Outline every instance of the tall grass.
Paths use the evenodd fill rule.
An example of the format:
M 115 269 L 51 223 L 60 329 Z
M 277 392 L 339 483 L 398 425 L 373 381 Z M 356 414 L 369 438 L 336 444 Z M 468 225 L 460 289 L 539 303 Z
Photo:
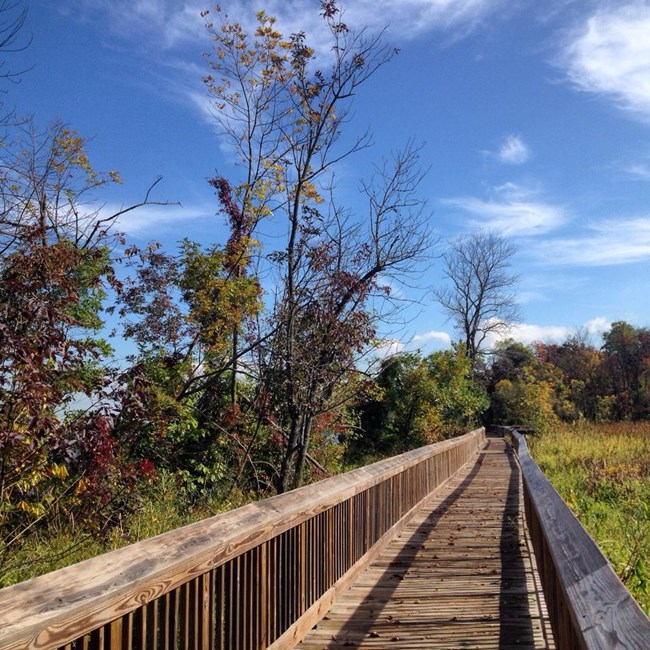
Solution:
M 81 561 L 160 534 L 240 506 L 251 500 L 250 495 L 245 495 L 235 490 L 229 490 L 223 493 L 216 492 L 199 500 L 188 501 L 178 489 L 175 478 L 170 474 L 162 474 L 157 482 L 151 488 L 136 511 L 125 516 L 105 539 L 95 539 L 67 521 L 55 522 L 47 528 L 35 530 L 8 560 L 7 564 L 0 568 L 0 587 L 4 587 Z
M 532 455 L 559 493 L 603 551 L 622 581 L 650 616 L 650 423 L 623 423 L 600 425 L 580 423 L 572 426 L 568 425 L 530 440 L 529 444 Z

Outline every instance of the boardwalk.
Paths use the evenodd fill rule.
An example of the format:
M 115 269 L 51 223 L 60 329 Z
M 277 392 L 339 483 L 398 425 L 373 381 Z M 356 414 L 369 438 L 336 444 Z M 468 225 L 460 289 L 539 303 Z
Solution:
M 538 578 L 534 569 L 522 514 L 522 491 L 519 469 L 512 452 L 500 438 L 489 438 L 476 463 L 471 463 L 422 505 L 417 514 L 313 630 L 299 647 L 303 650 L 316 650 L 357 647 L 402 649 L 407 648 L 475 649 L 554 648 Z

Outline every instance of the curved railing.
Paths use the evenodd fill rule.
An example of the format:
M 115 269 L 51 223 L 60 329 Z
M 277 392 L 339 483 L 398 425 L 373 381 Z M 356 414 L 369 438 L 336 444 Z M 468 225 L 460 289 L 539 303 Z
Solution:
M 511 437 L 519 460 L 523 481 L 526 517 L 556 643 L 559 649 L 612 650 L 618 648 L 645 650 L 650 649 L 650 621 L 619 579 L 597 545 L 581 525 L 531 457 L 524 437 L 512 427 L 499 427 L 500 432 Z
M 46 649 L 85 650 L 145 650 L 198 649 L 251 650 L 293 647 L 330 607 L 336 596 L 345 589 L 384 545 L 424 498 L 461 468 L 485 442 L 483 428 L 460 437 L 423 448 L 199 522 L 31 580 L 0 590 L 0 646 L 3 650 Z

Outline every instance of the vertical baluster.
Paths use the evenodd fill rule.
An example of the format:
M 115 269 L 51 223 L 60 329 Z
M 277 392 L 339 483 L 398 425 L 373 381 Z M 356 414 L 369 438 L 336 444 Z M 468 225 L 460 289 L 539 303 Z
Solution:
M 134 612 L 133 623 L 133 644 L 134 648 L 146 648 L 147 616 L 147 605 L 143 605 Z
M 186 647 L 189 650 L 198 650 L 197 642 L 198 642 L 197 592 L 197 586 L 196 579 L 188 581 L 187 586 L 187 604 L 185 614 L 187 621 L 188 643 Z
M 268 610 L 268 598 L 269 570 L 267 557 L 268 553 L 269 543 L 265 542 L 259 548 L 258 562 L 257 581 L 259 588 L 259 592 L 257 618 L 258 622 L 257 643 L 257 648 L 265 648 L 269 645 L 267 632 L 269 611 Z
M 290 577 L 290 605 L 289 616 L 286 627 L 287 629 L 297 618 L 297 605 L 299 598 L 297 586 L 298 582 L 297 565 L 297 557 L 298 553 L 297 542 L 297 526 L 288 531 L 290 554 L 290 569 L 289 573 Z
M 271 579 L 269 593 L 269 613 L 268 617 L 269 627 L 268 644 L 272 643 L 277 637 L 277 625 L 279 606 L 279 599 L 278 592 L 279 588 L 278 577 L 278 538 L 276 537 L 271 540 L 269 559 L 270 565 L 270 573 Z
M 298 528 L 299 561 L 298 564 L 299 586 L 299 602 L 298 615 L 300 616 L 306 611 L 308 599 L 307 592 L 306 568 L 307 548 L 307 522 L 302 522 Z
M 89 636 L 89 650 L 104 650 L 105 633 L 105 629 L 103 626 L 91 632 Z
M 331 507 L 326 513 L 327 529 L 327 546 L 325 547 L 327 550 L 327 582 L 325 586 L 325 590 L 329 589 L 334 583 L 334 523 L 333 519 L 334 511 Z
M 278 602 L 278 613 L 276 635 L 279 636 L 285 628 L 287 613 L 288 586 L 287 575 L 286 548 L 286 535 L 283 534 L 278 537 L 278 574 L 277 572 L 279 590 L 277 594 Z
M 147 650 L 158 650 L 158 623 L 159 605 L 158 598 L 147 605 L 147 611 L 146 618 L 147 616 L 146 629 L 146 646 Z
M 190 647 L 190 591 L 189 583 L 185 583 L 178 589 L 179 599 L 179 615 L 180 629 L 179 634 L 180 648 L 184 650 Z
M 161 645 L 163 650 L 176 650 L 177 646 L 176 640 L 177 632 L 176 624 L 177 620 L 175 609 L 176 595 L 176 590 L 168 593 L 163 597 L 162 602 L 163 622 L 161 626 Z
M 244 619 L 242 593 L 244 586 L 242 579 L 245 573 L 242 557 L 238 556 L 233 562 L 234 575 L 233 588 L 233 600 L 234 604 L 233 611 L 234 647 L 238 650 L 244 650 L 243 639 L 243 630 L 242 630 Z
M 342 576 L 343 561 L 344 553 L 344 539 L 342 527 L 342 504 L 338 504 L 335 511 L 336 515 L 334 537 L 337 545 L 335 557 L 337 558 L 336 572 L 335 576 L 337 580 Z
M 309 518 L 305 523 L 305 565 L 304 569 L 305 573 L 305 589 L 306 595 L 305 602 L 307 608 L 314 602 L 313 581 L 313 557 L 315 550 L 315 546 L 313 538 L 313 518 Z
M 242 558 L 245 565 L 244 598 L 245 596 L 244 607 L 245 632 L 244 645 L 245 648 L 253 648 L 253 640 L 254 636 L 253 631 L 254 621 L 253 596 L 253 592 L 256 587 L 253 574 L 254 566 L 254 549 L 250 549 Z
M 124 646 L 125 650 L 130 650 L 135 648 L 134 641 L 135 613 L 131 612 L 123 617 L 124 621 L 123 631 L 122 635 L 124 640 Z
M 246 596 L 247 574 L 247 559 L 246 554 L 237 558 L 237 576 L 236 588 L 237 610 L 236 623 L 238 632 L 237 635 L 237 649 L 244 650 L 247 648 L 246 641 L 247 633 L 247 615 L 246 608 L 247 600 Z
M 123 650 L 123 640 L 122 636 L 123 630 L 123 618 L 119 618 L 111 623 L 109 627 L 109 650 Z
M 355 511 L 356 496 L 351 496 L 347 502 L 347 527 L 348 549 L 348 559 L 347 564 L 348 568 L 352 566 L 355 560 L 354 549 L 354 531 Z
M 213 572 L 211 571 L 201 575 L 199 582 L 199 601 L 201 615 L 200 628 L 200 646 L 201 650 L 212 650 L 213 646 L 213 591 L 212 586 L 213 576 Z
M 213 594 L 215 611 L 214 618 L 215 631 L 214 629 L 215 650 L 226 650 L 224 634 L 225 618 L 225 569 L 224 565 L 220 565 L 215 569 L 214 590 Z

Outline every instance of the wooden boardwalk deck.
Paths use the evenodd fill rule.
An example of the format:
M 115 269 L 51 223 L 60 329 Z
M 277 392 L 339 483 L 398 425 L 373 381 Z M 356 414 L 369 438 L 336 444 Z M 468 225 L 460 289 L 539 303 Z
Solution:
M 364 648 L 497 649 L 523 648 L 546 649 L 555 648 L 524 522 L 521 479 L 517 462 L 502 438 L 490 437 L 474 464 L 470 463 L 423 504 L 418 512 L 318 625 L 314 627 L 300 646 L 301 650 L 316 650 L 358 647 Z

